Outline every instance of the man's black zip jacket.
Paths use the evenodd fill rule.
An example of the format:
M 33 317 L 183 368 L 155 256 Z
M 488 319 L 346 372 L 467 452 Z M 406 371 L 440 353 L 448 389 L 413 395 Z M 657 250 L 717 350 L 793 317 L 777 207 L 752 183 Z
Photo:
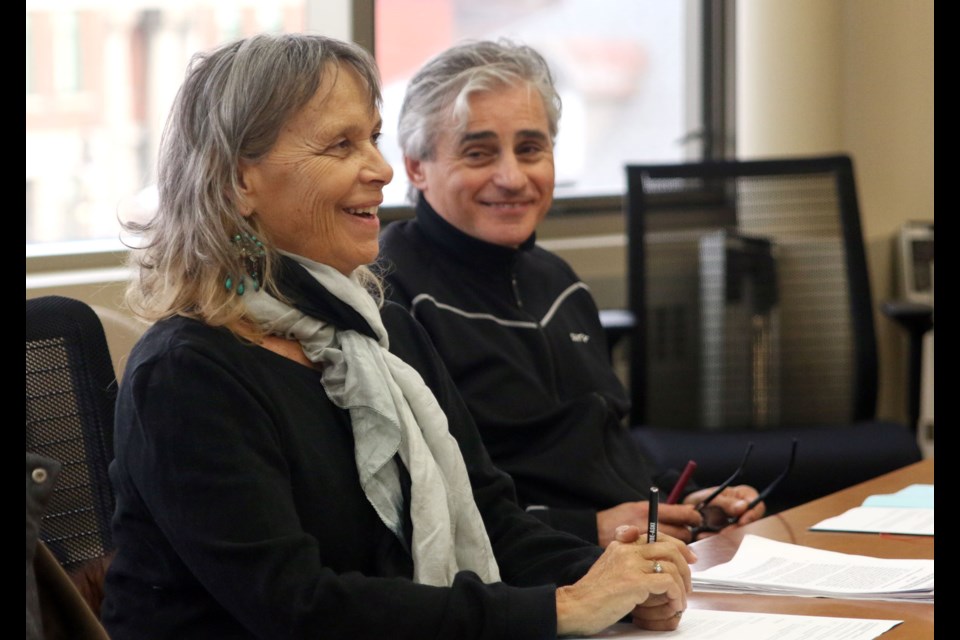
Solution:
M 473 415 L 494 463 L 514 477 L 521 504 L 547 523 L 593 542 L 598 541 L 596 512 L 624 502 L 646 499 L 653 482 L 669 488 L 677 473 L 656 474 L 637 447 L 625 420 L 629 407 L 626 392 L 611 365 L 597 307 L 588 288 L 563 259 L 535 244 L 534 234 L 518 250 L 491 244 L 463 233 L 441 218 L 420 196 L 415 219 L 390 223 L 382 233 L 380 265 L 387 280 L 387 296 L 408 308 L 429 333 Z

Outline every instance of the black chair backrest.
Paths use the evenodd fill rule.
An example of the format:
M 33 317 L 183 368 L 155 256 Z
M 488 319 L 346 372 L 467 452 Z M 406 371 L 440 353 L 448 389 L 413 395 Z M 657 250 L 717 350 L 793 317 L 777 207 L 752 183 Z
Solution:
M 789 159 L 695 162 L 683 164 L 627 167 L 627 200 L 629 306 L 639 323 L 632 346 L 630 373 L 634 423 L 693 429 L 760 428 L 847 424 L 876 417 L 877 360 L 873 310 L 851 158 L 838 155 Z
M 113 366 L 103 328 L 97 315 L 88 305 L 78 300 L 59 296 L 26 299 L 26 450 L 55 459 L 63 466 L 41 524 L 40 536 L 64 568 L 69 570 L 89 560 L 107 555 L 113 548 L 110 524 L 115 501 L 108 475 L 108 466 L 113 457 L 114 404 L 117 388 Z

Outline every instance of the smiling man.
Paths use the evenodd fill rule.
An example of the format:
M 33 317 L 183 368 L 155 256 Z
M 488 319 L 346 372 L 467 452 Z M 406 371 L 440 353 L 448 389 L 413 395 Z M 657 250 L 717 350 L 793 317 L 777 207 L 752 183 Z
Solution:
M 626 394 L 610 363 L 595 301 L 568 263 L 536 244 L 536 229 L 551 207 L 555 179 L 554 152 L 561 106 L 547 62 L 533 49 L 504 41 L 457 45 L 428 62 L 411 80 L 402 106 L 398 130 L 416 218 L 388 225 L 381 237 L 381 263 L 388 285 L 387 295 L 406 306 L 427 330 L 475 418 L 493 461 L 514 477 L 521 505 L 555 527 L 607 546 L 620 524 L 647 526 L 647 498 L 651 484 L 670 487 L 677 472 L 652 469 L 640 453 L 624 421 L 629 409 Z M 701 518 L 692 506 L 710 490 L 693 491 L 681 505 L 662 505 L 659 522 L 665 532 L 688 541 Z M 745 524 L 763 515 L 763 504 L 745 512 L 747 502 L 758 494 L 749 486 L 730 487 L 713 503 Z

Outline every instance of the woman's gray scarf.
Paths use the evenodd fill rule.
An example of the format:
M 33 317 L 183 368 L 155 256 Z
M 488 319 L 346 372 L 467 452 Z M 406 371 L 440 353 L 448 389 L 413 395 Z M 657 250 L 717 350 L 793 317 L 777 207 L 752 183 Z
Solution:
M 474 570 L 486 584 L 501 580 L 486 530 L 474 500 L 472 490 L 458 443 L 449 432 L 446 415 L 417 371 L 388 351 L 388 338 L 376 302 L 353 275 L 350 279 L 331 267 L 295 255 L 283 253 L 303 266 L 326 290 L 360 313 L 377 335 L 377 341 L 354 330 L 344 330 L 308 316 L 262 291 L 248 291 L 244 299 L 250 315 L 269 333 L 299 341 L 308 360 L 323 365 L 322 383 L 332 402 L 350 413 L 355 443 L 355 459 L 363 491 L 385 524 L 402 540 L 404 506 L 395 456 L 398 452 L 411 477 L 410 513 L 414 532 L 410 544 L 414 565 L 414 581 L 421 584 L 449 586 L 458 570 Z

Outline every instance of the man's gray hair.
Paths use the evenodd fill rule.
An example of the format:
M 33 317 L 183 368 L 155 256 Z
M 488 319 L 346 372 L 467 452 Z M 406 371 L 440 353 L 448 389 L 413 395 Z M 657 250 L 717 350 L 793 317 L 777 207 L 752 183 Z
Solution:
M 470 41 L 450 48 L 428 61 L 409 82 L 401 109 L 398 126 L 398 141 L 404 156 L 417 160 L 434 160 L 439 133 L 447 126 L 447 119 L 452 114 L 456 127 L 465 126 L 470 114 L 468 100 L 471 94 L 495 89 L 499 87 L 527 84 L 541 95 L 546 112 L 550 138 L 555 141 L 561 112 L 561 100 L 555 86 L 553 76 L 545 59 L 533 48 L 503 39 L 496 41 Z M 416 202 L 418 190 L 411 186 L 407 196 L 412 202 Z

